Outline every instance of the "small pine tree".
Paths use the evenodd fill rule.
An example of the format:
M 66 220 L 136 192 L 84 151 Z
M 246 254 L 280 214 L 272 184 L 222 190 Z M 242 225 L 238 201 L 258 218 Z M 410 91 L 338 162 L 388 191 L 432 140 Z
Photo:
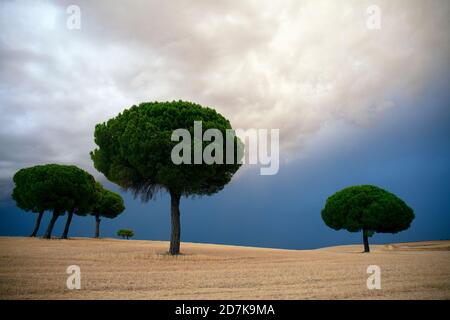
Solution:
M 117 235 L 120 237 L 128 239 L 134 236 L 134 234 L 133 230 L 129 229 L 121 229 L 117 231 Z

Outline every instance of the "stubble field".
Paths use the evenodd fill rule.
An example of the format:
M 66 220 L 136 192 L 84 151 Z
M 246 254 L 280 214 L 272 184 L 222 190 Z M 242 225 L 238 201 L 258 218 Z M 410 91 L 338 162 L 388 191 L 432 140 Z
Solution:
M 372 252 L 368 254 L 361 253 L 361 245 L 333 247 L 314 250 L 284 250 L 207 244 L 182 243 L 183 256 L 173 257 L 167 255 L 168 243 L 155 241 L 77 238 L 66 240 L 49 240 L 13 237 L 1 237 L 0 242 L 0 299 L 450 299 L 450 241 L 435 241 L 371 246 Z M 81 270 L 81 290 L 69 290 L 66 285 L 67 275 L 66 270 L 69 265 L 78 265 Z M 369 276 L 366 272 L 368 265 L 378 265 L 381 269 L 381 290 L 368 290 L 366 283 Z

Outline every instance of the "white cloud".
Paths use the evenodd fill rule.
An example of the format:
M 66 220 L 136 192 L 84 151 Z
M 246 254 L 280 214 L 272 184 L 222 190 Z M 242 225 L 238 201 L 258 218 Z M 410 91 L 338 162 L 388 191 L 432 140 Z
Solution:
M 81 12 L 81 30 L 67 30 L 66 23 L 68 2 L 2 2 L 0 13 L 0 108 L 1 178 L 10 178 L 14 171 L 23 166 L 43 162 L 73 162 L 93 171 L 88 152 L 94 148 L 93 131 L 96 123 L 105 121 L 125 108 L 142 101 L 184 99 L 215 107 L 238 128 L 280 128 L 283 152 L 297 150 L 328 121 L 343 120 L 366 126 L 371 124 L 384 109 L 396 107 L 398 97 L 418 95 L 432 73 L 449 71 L 449 39 L 446 33 L 449 28 L 450 4 L 446 1 L 294 1 L 79 1 Z M 372 4 L 378 5 L 382 13 L 382 30 L 375 31 L 366 29 L 366 8 Z

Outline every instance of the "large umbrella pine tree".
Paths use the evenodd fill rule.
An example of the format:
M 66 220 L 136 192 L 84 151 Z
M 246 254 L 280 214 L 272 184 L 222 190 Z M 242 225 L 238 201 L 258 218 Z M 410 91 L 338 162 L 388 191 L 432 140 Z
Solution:
M 360 185 L 346 188 L 337 192 L 328 198 L 324 207 L 321 213 L 323 220 L 327 226 L 336 230 L 344 229 L 350 232 L 355 232 L 362 231 L 364 248 L 364 252 L 370 252 L 368 239 L 374 232 L 383 233 L 396 233 L 408 229 L 415 216 L 413 210 L 402 200 L 393 194 L 376 186 L 370 185 Z
M 179 143 L 171 140 L 171 136 L 176 129 L 188 129 L 192 136 L 194 129 L 194 121 L 202 121 L 202 134 L 208 129 L 217 129 L 226 137 L 226 129 L 231 129 L 230 122 L 214 110 L 193 103 L 181 101 L 161 102 L 143 103 L 137 106 L 133 106 L 105 123 L 97 124 L 95 130 L 95 143 L 99 146 L 91 154 L 95 168 L 101 172 L 111 181 L 125 189 L 133 191 L 135 196 L 140 195 L 144 201 L 148 201 L 160 190 L 165 190 L 170 194 L 171 202 L 171 236 L 169 253 L 176 256 L 180 251 L 180 197 L 211 195 L 221 190 L 231 179 L 240 166 L 237 160 L 241 160 L 240 143 L 237 137 L 233 140 L 234 152 L 234 164 L 220 163 L 207 164 L 203 162 L 201 164 L 187 163 L 176 164 L 171 161 L 171 150 Z M 226 158 L 226 147 L 223 143 L 222 155 Z M 197 140 L 191 140 L 193 150 Z M 202 141 L 202 150 L 206 143 Z

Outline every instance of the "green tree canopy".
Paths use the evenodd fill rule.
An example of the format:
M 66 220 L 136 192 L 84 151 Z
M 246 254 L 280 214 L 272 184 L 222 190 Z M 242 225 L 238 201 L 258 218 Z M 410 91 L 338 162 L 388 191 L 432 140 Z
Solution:
M 45 164 L 19 170 L 14 177 L 14 182 L 17 184 L 12 196 L 16 201 L 17 205 L 21 208 L 28 211 L 33 211 L 48 210 L 53 211 L 53 215 L 44 238 L 50 238 L 53 227 L 58 217 L 68 211 L 69 213 L 64 234 L 66 238 L 71 219 L 71 215 L 75 212 L 78 214 L 86 214 L 94 203 L 95 195 L 95 180 L 89 173 L 73 165 Z
M 102 187 L 100 196 L 93 207 L 92 212 L 93 215 L 108 218 L 114 218 L 124 211 L 125 208 L 123 198 L 118 194 Z
M 36 178 L 38 171 L 36 167 L 32 167 L 30 168 L 24 168 L 17 171 L 13 177 L 13 179 L 15 186 L 12 193 L 12 197 L 15 201 L 18 207 L 25 211 L 32 212 L 38 212 L 48 210 L 45 204 L 43 198 L 38 196 L 38 190 L 36 190 L 37 179 Z
M 134 236 L 134 232 L 130 229 L 121 229 L 117 231 L 117 235 L 120 237 L 128 239 Z
M 42 169 L 39 167 L 32 167 L 21 169 L 15 173 L 13 179 L 15 186 L 12 193 L 12 197 L 15 201 L 17 206 L 23 210 L 29 212 L 39 213 L 38 217 L 35 224 L 35 227 L 31 235 L 33 238 L 37 234 L 44 211 L 52 209 L 47 202 L 47 193 L 46 186 L 39 183 Z
M 105 189 L 101 184 L 97 182 L 96 188 L 98 193 L 96 202 L 92 209 L 92 214 L 96 219 L 96 228 L 95 237 L 98 238 L 100 233 L 100 225 L 101 217 L 109 218 L 111 219 L 116 217 L 123 212 L 125 208 L 123 198 L 118 194 L 109 190 Z
M 240 166 L 237 159 L 243 155 L 239 152 L 239 140 L 235 137 L 235 160 L 233 164 L 173 164 L 171 157 L 171 151 L 179 142 L 170 140 L 175 129 L 187 129 L 194 137 L 194 121 L 202 121 L 202 133 L 208 129 L 219 129 L 225 138 L 227 129 L 231 129 L 230 122 L 214 110 L 197 104 L 183 101 L 172 102 L 153 102 L 136 105 L 104 123 L 98 124 L 95 129 L 95 141 L 98 146 L 91 154 L 95 168 L 101 172 L 111 181 L 141 197 L 144 201 L 151 199 L 157 191 L 163 189 L 169 192 L 171 196 L 172 220 L 172 232 L 170 254 L 179 254 L 179 236 L 180 232 L 179 217 L 179 202 L 181 196 L 202 195 L 209 195 L 220 191 L 231 179 Z M 226 149 L 224 144 L 223 153 L 226 158 Z M 203 141 L 203 147 L 208 144 Z M 192 150 L 194 143 L 194 138 L 192 142 Z
M 408 228 L 414 218 L 414 212 L 405 202 L 393 194 L 376 186 L 370 185 L 361 185 L 346 188 L 337 192 L 328 198 L 321 214 L 323 220 L 327 226 L 336 230 L 344 229 L 350 232 L 354 232 L 363 231 L 363 235 L 365 251 L 369 251 L 368 242 L 368 235 L 373 232 L 386 233 L 396 233 Z

